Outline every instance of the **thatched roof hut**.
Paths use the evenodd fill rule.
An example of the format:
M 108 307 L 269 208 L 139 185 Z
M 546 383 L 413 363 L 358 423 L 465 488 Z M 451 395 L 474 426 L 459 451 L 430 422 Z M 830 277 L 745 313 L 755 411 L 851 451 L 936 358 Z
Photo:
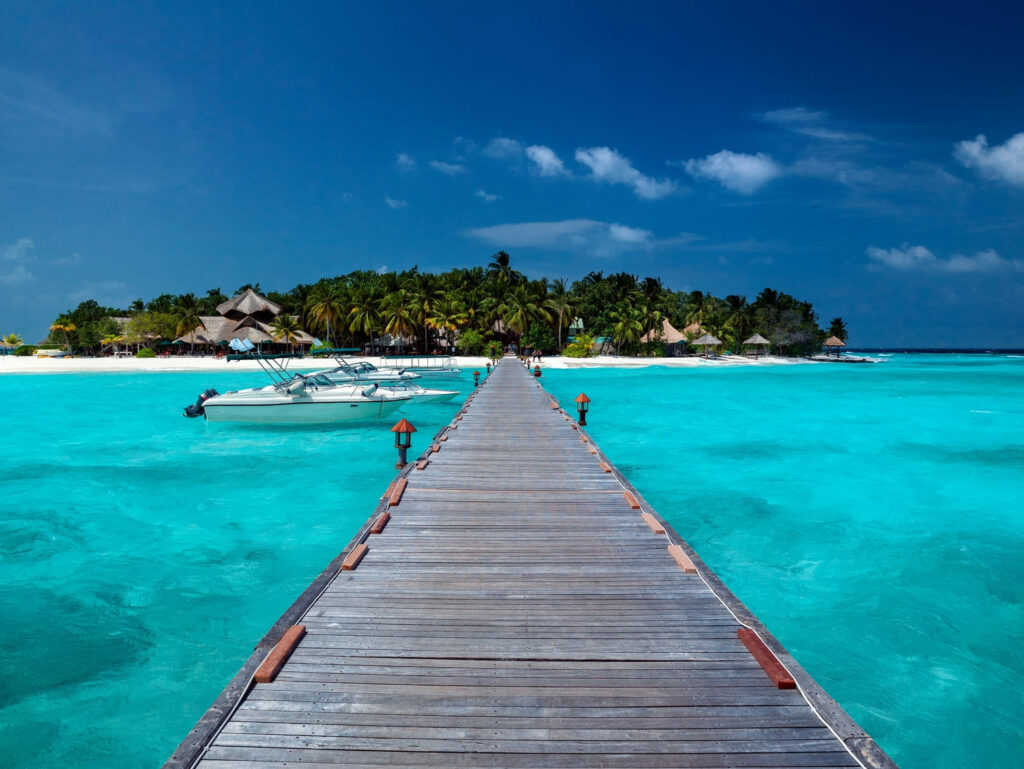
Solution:
M 217 306 L 216 310 L 218 314 L 225 317 L 239 320 L 248 317 L 254 317 L 269 322 L 283 311 L 282 307 L 258 294 L 250 288 Z
M 284 309 L 248 288 L 246 291 L 217 306 L 218 316 L 200 316 L 202 323 L 190 332 L 186 332 L 174 341 L 204 345 L 214 345 L 234 339 L 247 340 L 255 344 L 284 343 L 276 338 L 270 324 Z M 295 333 L 294 344 L 311 345 L 314 337 L 304 330 L 300 330 Z
M 826 355 L 834 351 L 836 356 L 838 357 L 842 348 L 846 346 L 845 342 L 835 336 L 830 336 L 824 343 L 826 350 Z
M 721 340 L 718 339 L 709 333 L 705 333 L 691 343 L 691 345 L 704 347 L 704 351 L 705 355 L 708 355 L 711 347 L 716 347 L 722 344 Z
M 641 342 L 662 341 L 668 344 L 675 344 L 681 342 L 685 342 L 686 338 L 683 333 L 674 328 L 668 319 L 663 319 L 660 334 L 660 338 L 658 332 L 652 329 L 645 333 L 641 338 Z
M 770 344 L 769 340 L 759 334 L 755 334 L 743 342 L 744 345 L 754 346 L 756 349 L 754 353 L 755 358 L 762 354 L 766 354 L 767 350 L 761 348 L 767 348 Z

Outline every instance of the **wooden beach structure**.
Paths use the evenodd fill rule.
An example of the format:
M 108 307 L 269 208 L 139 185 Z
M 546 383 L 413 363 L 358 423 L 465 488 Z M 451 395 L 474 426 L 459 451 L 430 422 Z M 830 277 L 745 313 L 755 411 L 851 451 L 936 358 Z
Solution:
M 263 639 L 247 662 L 167 762 L 164 769 L 328 768 L 589 769 L 667 769 L 685 767 L 892 767 L 896 766 L 812 679 L 603 454 L 594 441 L 519 363 L 506 357 L 421 453 L 398 474 L 360 530 Z

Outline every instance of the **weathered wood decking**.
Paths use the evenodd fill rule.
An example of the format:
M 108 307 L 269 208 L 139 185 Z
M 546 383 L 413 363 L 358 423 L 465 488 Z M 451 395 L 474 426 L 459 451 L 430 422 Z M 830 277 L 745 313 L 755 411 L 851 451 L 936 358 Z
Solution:
M 895 766 L 790 657 L 561 411 L 516 361 L 503 361 L 451 426 L 436 436 L 424 470 L 414 462 L 401 475 L 408 481 L 400 499 L 389 491 L 360 533 L 272 630 L 240 673 L 166 765 L 167 769 L 263 767 L 566 767 L 890 767 Z M 250 684 L 250 677 L 287 627 L 300 623 L 307 631 L 272 683 Z M 800 689 L 779 689 L 737 635 L 741 620 L 768 644 Z M 341 569 L 359 544 L 368 546 L 354 570 Z M 380 534 L 369 532 L 383 512 L 391 513 Z

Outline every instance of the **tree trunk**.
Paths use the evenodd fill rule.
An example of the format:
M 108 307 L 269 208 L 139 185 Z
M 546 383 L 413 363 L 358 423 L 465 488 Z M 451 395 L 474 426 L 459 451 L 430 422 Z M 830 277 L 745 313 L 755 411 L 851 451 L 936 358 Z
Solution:
M 563 320 L 563 311 L 560 309 L 558 317 L 558 348 L 560 355 L 563 350 L 562 342 Z

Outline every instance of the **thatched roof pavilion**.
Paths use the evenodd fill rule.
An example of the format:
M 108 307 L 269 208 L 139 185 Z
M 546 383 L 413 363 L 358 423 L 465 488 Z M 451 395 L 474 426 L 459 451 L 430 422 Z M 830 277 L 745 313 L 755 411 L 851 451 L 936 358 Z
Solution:
M 834 350 L 836 356 L 838 357 L 842 348 L 846 346 L 845 342 L 835 336 L 830 336 L 824 343 L 826 350 L 826 355 L 831 353 Z
M 645 343 L 661 341 L 665 344 L 669 355 L 673 355 L 678 354 L 679 346 L 687 343 L 685 335 L 672 326 L 668 319 L 663 319 L 660 332 L 654 329 L 647 331 L 641 338 L 640 342 Z
M 770 342 L 760 334 L 755 334 L 743 342 L 744 345 L 750 345 L 755 347 L 755 358 L 762 354 L 767 354 L 767 350 L 761 348 L 767 348 Z
M 212 346 L 235 339 L 248 340 L 254 344 L 285 343 L 275 338 L 270 324 L 284 310 L 281 306 L 259 295 L 250 288 L 216 307 L 218 316 L 200 316 L 202 324 L 174 341 Z M 312 345 L 313 337 L 304 330 L 299 330 L 295 335 L 294 343 L 303 346 Z
M 709 351 L 711 347 L 716 347 L 722 344 L 721 340 L 718 339 L 709 333 L 705 333 L 697 339 L 690 343 L 695 346 L 703 346 L 705 356 L 709 355 Z

